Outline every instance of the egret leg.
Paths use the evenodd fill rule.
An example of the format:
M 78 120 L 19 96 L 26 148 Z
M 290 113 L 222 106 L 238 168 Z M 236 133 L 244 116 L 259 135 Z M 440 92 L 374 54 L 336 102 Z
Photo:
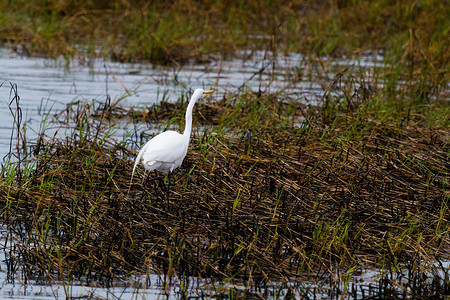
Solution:
M 158 187 L 161 188 L 165 186 L 165 184 L 163 178 L 161 176 L 157 176 L 150 179 L 149 178 L 150 174 L 147 176 L 146 183 L 149 183 L 155 180 L 158 180 Z
M 157 189 L 159 188 L 163 188 L 165 185 L 163 178 L 155 172 L 155 176 L 156 174 L 157 176 L 150 178 L 152 172 L 148 172 L 148 173 L 144 181 L 143 182 L 144 184 L 148 184 L 152 182 L 153 181 L 158 180 L 158 184 L 155 190 L 156 195 L 157 193 Z M 144 197 L 145 193 L 143 193 L 141 198 L 141 202 Z
M 169 171 L 168 176 L 168 181 L 166 189 L 166 193 L 167 205 L 167 210 L 169 207 L 169 192 L 170 188 L 171 174 L 173 172 Z
M 150 178 L 151 172 L 149 172 L 146 178 L 145 183 L 149 183 L 155 180 L 159 180 L 159 182 L 163 182 L 161 175 L 160 177 L 159 175 L 152 178 Z M 157 175 L 157 173 L 154 174 Z

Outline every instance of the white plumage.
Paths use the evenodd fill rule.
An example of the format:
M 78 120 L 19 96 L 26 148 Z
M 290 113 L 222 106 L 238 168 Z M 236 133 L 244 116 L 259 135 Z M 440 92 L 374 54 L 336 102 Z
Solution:
M 170 172 L 181 165 L 183 160 L 187 153 L 188 145 L 182 134 L 174 131 L 166 131 L 154 137 L 146 143 L 139 153 L 136 159 L 135 167 L 141 159 L 145 169 L 149 171 L 157 170 L 164 173 Z

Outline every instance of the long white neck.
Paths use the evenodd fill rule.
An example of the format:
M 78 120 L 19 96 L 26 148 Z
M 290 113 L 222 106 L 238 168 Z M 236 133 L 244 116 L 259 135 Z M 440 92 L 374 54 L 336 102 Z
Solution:
M 192 99 L 189 103 L 186 111 L 185 120 L 185 127 L 184 131 L 183 136 L 187 141 L 188 144 L 189 142 L 192 129 L 192 118 L 193 108 L 197 100 L 196 99 Z

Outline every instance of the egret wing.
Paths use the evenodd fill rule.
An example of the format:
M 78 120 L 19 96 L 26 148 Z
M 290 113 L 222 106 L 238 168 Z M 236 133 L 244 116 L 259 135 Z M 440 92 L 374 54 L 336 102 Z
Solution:
M 142 157 L 144 163 L 155 162 L 172 163 L 176 163 L 183 160 L 187 152 L 187 144 L 183 136 L 177 132 L 173 131 L 166 131 L 156 136 L 146 143 L 145 148 Z
M 130 184 L 134 175 L 135 169 L 141 160 L 142 158 L 144 164 L 148 164 L 150 165 L 154 164 L 161 165 L 161 163 L 169 163 L 180 164 L 187 152 L 187 145 L 182 135 L 177 132 L 173 131 L 166 131 L 154 137 L 145 144 L 139 152 L 136 158 L 132 173 Z

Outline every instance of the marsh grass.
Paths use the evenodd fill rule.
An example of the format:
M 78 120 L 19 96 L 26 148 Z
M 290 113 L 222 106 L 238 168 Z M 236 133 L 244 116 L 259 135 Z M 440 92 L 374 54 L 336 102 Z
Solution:
M 194 1 L 186 0 L 181 2 L 143 1 L 79 1 L 75 4 L 70 2 L 33 0 L 35 1 L 0 1 L 0 40 L 25 55 L 37 54 L 53 57 L 62 56 L 88 62 L 90 58 L 100 56 L 122 61 L 151 61 L 157 63 L 178 63 L 189 60 L 208 60 L 216 54 L 226 56 L 239 54 L 242 49 L 271 51 L 277 53 L 295 52 L 319 56 L 339 56 L 376 50 L 385 51 L 394 62 L 408 61 L 410 75 L 419 77 L 430 71 L 438 78 L 448 72 L 449 50 L 448 37 L 448 6 L 444 1 L 430 0 L 415 2 L 366 1 L 317 1 L 313 2 L 303 1 L 276 2 L 272 1 Z
M 21 274 L 23 281 L 38 278 L 56 282 L 111 285 L 135 275 L 155 274 L 175 278 L 189 286 L 189 277 L 220 284 L 210 292 L 226 297 L 263 296 L 277 289 L 263 289 L 274 281 L 283 282 L 294 295 L 311 295 L 310 287 L 287 285 L 292 281 L 313 279 L 330 283 L 336 295 L 365 293 L 387 297 L 441 295 L 449 294 L 448 270 L 433 263 L 448 259 L 449 223 L 449 158 L 448 109 L 439 89 L 434 89 L 429 102 L 419 96 L 413 99 L 400 88 L 392 91 L 396 99 L 381 96 L 391 90 L 389 85 L 379 88 L 373 77 L 369 78 L 351 68 L 346 68 L 327 81 L 319 105 L 305 104 L 290 93 L 241 91 L 227 94 L 215 102 L 198 103 L 195 118 L 205 127 L 194 133 L 189 152 L 183 164 L 174 174 L 168 209 L 163 186 L 157 181 L 145 182 L 146 173 L 139 169 L 127 195 L 135 151 L 129 150 L 132 139 L 118 139 L 113 133 L 117 120 L 156 122 L 169 118 L 174 125 L 183 124 L 184 96 L 176 103 L 163 102 L 150 108 L 128 110 L 111 103 L 71 103 L 57 118 L 68 131 L 64 138 L 47 138 L 44 132 L 35 146 L 20 138 L 15 150 L 22 154 L 2 168 L 3 181 L 0 186 L 3 222 L 8 228 L 8 239 L 14 240 L 15 246 L 7 257 L 10 274 Z M 351 282 L 353 275 L 366 268 L 379 268 L 387 271 L 377 285 L 361 292 Z M 22 132 L 23 124 L 16 113 L 16 133 Z M 435 275 L 431 284 L 422 279 L 430 272 Z M 13 91 L 12 107 L 21 108 Z M 231 288 L 239 281 L 248 291 Z M 395 281 L 395 276 L 404 276 L 409 273 L 405 281 Z

